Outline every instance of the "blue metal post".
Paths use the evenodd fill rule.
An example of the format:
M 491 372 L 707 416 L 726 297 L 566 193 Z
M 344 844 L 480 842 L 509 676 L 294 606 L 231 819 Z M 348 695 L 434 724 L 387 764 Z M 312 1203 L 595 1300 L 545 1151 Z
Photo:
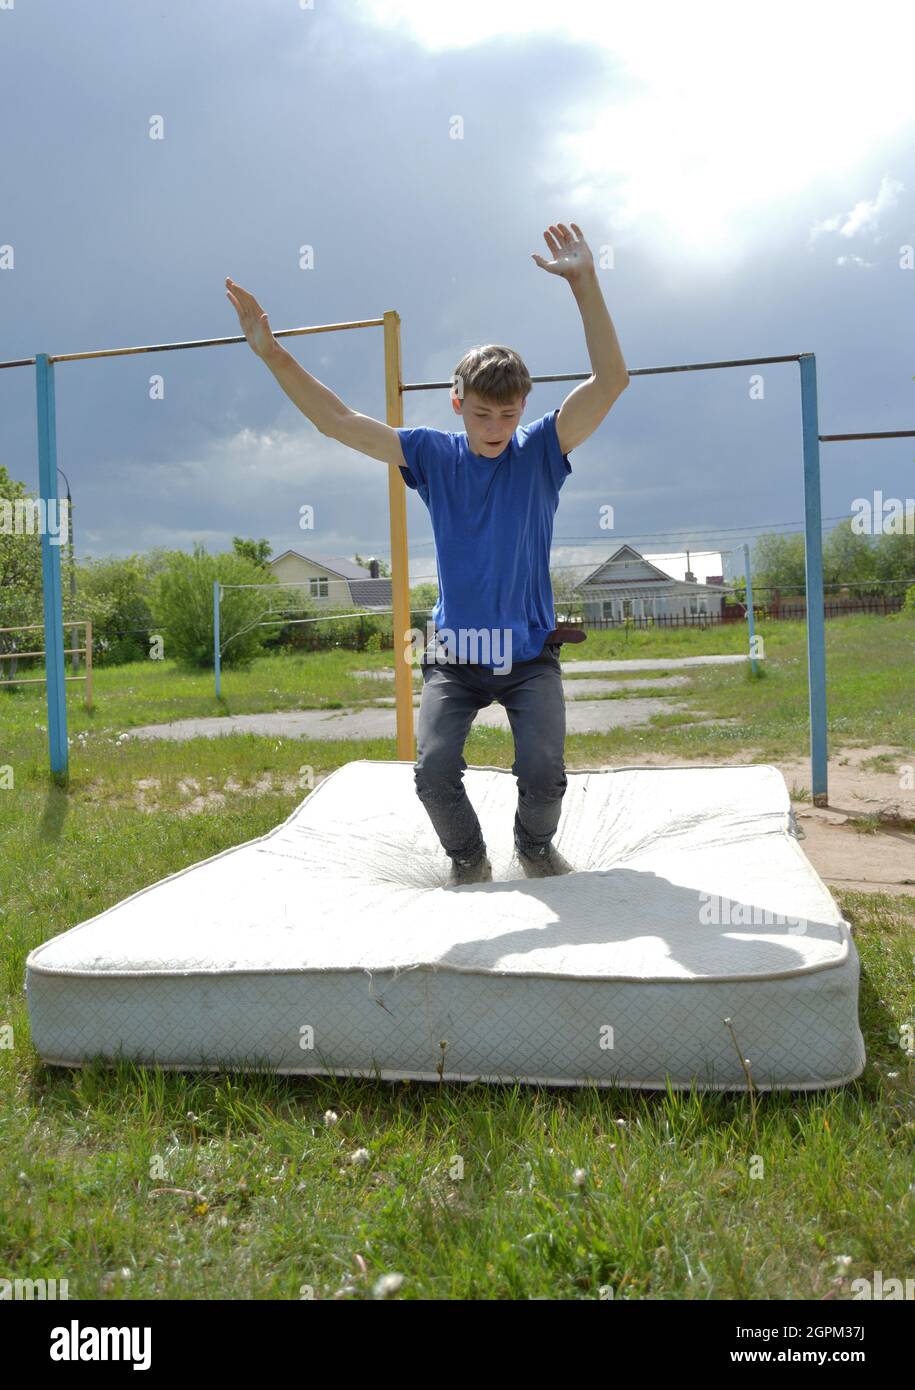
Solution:
M 805 353 L 799 357 L 801 394 L 804 476 L 805 534 L 805 566 L 812 798 L 815 805 L 828 805 L 827 726 L 821 500 L 816 369 L 815 354 Z
M 220 584 L 218 580 L 214 580 L 213 585 L 214 615 L 214 654 L 215 686 L 216 698 L 220 699 L 221 688 L 220 631 Z
M 751 572 L 748 543 L 744 543 L 742 547 L 744 558 L 745 577 L 747 606 L 747 616 L 751 666 L 753 674 L 756 675 L 758 669 L 754 650 L 755 646 L 755 632 Z
M 49 522 L 54 519 L 59 541 L 61 534 L 57 478 L 56 426 L 53 365 L 46 354 L 36 354 L 36 379 L 39 479 L 39 493 L 42 512 L 41 540 L 43 587 L 44 631 L 49 754 L 52 776 L 65 779 L 68 774 L 68 748 L 60 557 L 60 545 L 53 543 Z

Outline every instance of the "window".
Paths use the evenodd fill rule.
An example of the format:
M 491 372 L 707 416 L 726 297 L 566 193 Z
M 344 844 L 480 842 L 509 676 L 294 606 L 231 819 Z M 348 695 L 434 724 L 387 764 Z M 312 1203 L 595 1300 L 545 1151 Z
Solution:
M 623 599 L 621 602 L 621 615 L 623 619 L 629 618 L 633 616 L 633 600 L 629 599 Z
M 310 586 L 310 597 L 328 597 L 328 577 L 312 577 L 309 582 Z
M 602 603 L 602 620 L 613 620 L 613 604 L 612 600 L 604 600 Z

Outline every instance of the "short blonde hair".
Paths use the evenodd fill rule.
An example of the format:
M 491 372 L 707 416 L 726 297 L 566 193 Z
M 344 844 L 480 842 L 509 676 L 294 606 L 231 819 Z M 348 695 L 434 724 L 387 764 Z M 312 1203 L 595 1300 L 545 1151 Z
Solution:
M 513 403 L 517 397 L 527 398 L 533 384 L 526 366 L 519 355 L 512 349 L 503 345 L 490 344 L 471 348 L 462 358 L 455 368 L 452 380 L 452 394 L 462 401 L 467 392 L 472 392 L 482 398 L 500 405 Z

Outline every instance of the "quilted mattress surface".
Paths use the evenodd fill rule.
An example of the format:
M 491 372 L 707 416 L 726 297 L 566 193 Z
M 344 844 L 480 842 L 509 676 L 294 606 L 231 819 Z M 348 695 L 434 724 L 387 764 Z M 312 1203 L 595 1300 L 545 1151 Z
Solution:
M 784 778 L 773 766 L 570 770 L 556 844 L 575 872 L 546 879 L 526 879 L 513 849 L 516 779 L 506 768 L 468 767 L 464 782 L 481 822 L 493 868 L 493 883 L 449 886 L 449 862 L 414 789 L 413 763 L 354 761 L 332 773 L 272 832 L 177 872 L 38 946 L 26 959 L 26 988 L 33 1041 L 46 1062 L 74 1066 L 96 1056 L 180 1068 L 245 1068 L 406 1078 L 722 1089 L 770 1089 L 806 1089 L 841 1084 L 860 1074 L 865 1059 L 857 1012 L 859 962 L 851 931 L 795 837 Z

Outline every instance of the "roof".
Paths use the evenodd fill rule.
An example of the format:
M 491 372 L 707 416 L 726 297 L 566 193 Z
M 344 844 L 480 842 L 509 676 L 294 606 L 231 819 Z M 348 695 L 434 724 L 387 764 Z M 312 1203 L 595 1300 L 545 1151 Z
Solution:
M 597 574 L 608 564 L 621 561 L 625 556 L 648 566 L 655 571 L 658 577 L 669 582 L 677 582 L 655 566 L 630 545 L 624 544 L 603 561 L 583 580 L 575 587 L 581 587 L 592 582 Z M 620 582 L 603 580 L 600 583 Z
M 349 587 L 353 600 L 356 604 L 365 607 L 390 607 L 392 603 L 392 584 L 390 578 L 380 578 L 349 582 Z
M 677 590 L 684 589 L 705 591 L 713 584 L 717 589 L 726 588 L 722 578 L 717 578 L 713 581 L 680 580 L 664 571 L 630 545 L 625 543 L 603 561 L 583 580 L 574 586 L 575 590 L 588 588 L 597 591 L 616 586 L 634 589 L 645 586 L 662 584 Z M 654 573 L 637 577 L 597 578 L 610 563 L 624 563 L 629 559 L 649 568 Z
M 289 555 L 319 566 L 342 578 L 351 579 L 371 579 L 370 571 L 365 567 L 343 557 L 328 557 L 311 554 L 306 555 L 296 551 L 289 549 L 268 561 L 268 566 L 273 566 Z

